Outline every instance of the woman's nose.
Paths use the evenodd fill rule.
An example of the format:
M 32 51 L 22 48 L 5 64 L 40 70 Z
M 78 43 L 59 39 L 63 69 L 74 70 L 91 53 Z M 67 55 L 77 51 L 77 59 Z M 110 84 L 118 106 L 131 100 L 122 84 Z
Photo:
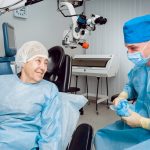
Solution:
M 45 63 L 41 63 L 40 66 L 41 69 L 46 70 L 47 69 L 47 65 Z

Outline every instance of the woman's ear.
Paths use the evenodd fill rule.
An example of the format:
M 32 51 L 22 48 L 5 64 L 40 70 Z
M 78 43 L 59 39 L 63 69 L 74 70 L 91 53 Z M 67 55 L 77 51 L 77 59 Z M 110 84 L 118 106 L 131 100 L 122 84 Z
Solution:
M 21 66 L 21 68 L 24 68 L 25 64 L 26 63 L 22 63 Z

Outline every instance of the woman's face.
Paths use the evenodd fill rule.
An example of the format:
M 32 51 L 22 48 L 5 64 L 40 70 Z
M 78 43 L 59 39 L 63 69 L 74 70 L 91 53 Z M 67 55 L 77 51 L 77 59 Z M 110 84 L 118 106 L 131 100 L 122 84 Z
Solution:
M 48 60 L 46 58 L 42 57 L 37 57 L 32 60 L 24 64 L 21 72 L 21 80 L 24 82 L 32 83 L 36 83 L 43 79 L 44 75 L 47 70 L 47 68 Z

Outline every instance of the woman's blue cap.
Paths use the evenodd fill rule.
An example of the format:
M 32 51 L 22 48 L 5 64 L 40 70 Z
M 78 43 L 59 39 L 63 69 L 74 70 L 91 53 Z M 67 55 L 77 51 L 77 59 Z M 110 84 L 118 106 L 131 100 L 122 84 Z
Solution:
M 130 20 L 125 23 L 123 27 L 124 39 L 125 44 L 129 44 L 138 43 L 145 42 L 150 40 L 150 15 L 144 15 L 146 16 L 141 16 Z

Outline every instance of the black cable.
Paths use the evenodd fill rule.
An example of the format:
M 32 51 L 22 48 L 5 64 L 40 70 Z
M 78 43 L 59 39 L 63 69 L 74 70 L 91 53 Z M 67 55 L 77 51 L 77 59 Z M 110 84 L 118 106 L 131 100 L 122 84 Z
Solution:
M 8 9 L 8 8 L 17 4 L 21 2 L 22 1 L 24 0 L 19 0 L 21 1 L 17 2 L 16 3 L 6 7 L 0 8 L 1 9 Z

